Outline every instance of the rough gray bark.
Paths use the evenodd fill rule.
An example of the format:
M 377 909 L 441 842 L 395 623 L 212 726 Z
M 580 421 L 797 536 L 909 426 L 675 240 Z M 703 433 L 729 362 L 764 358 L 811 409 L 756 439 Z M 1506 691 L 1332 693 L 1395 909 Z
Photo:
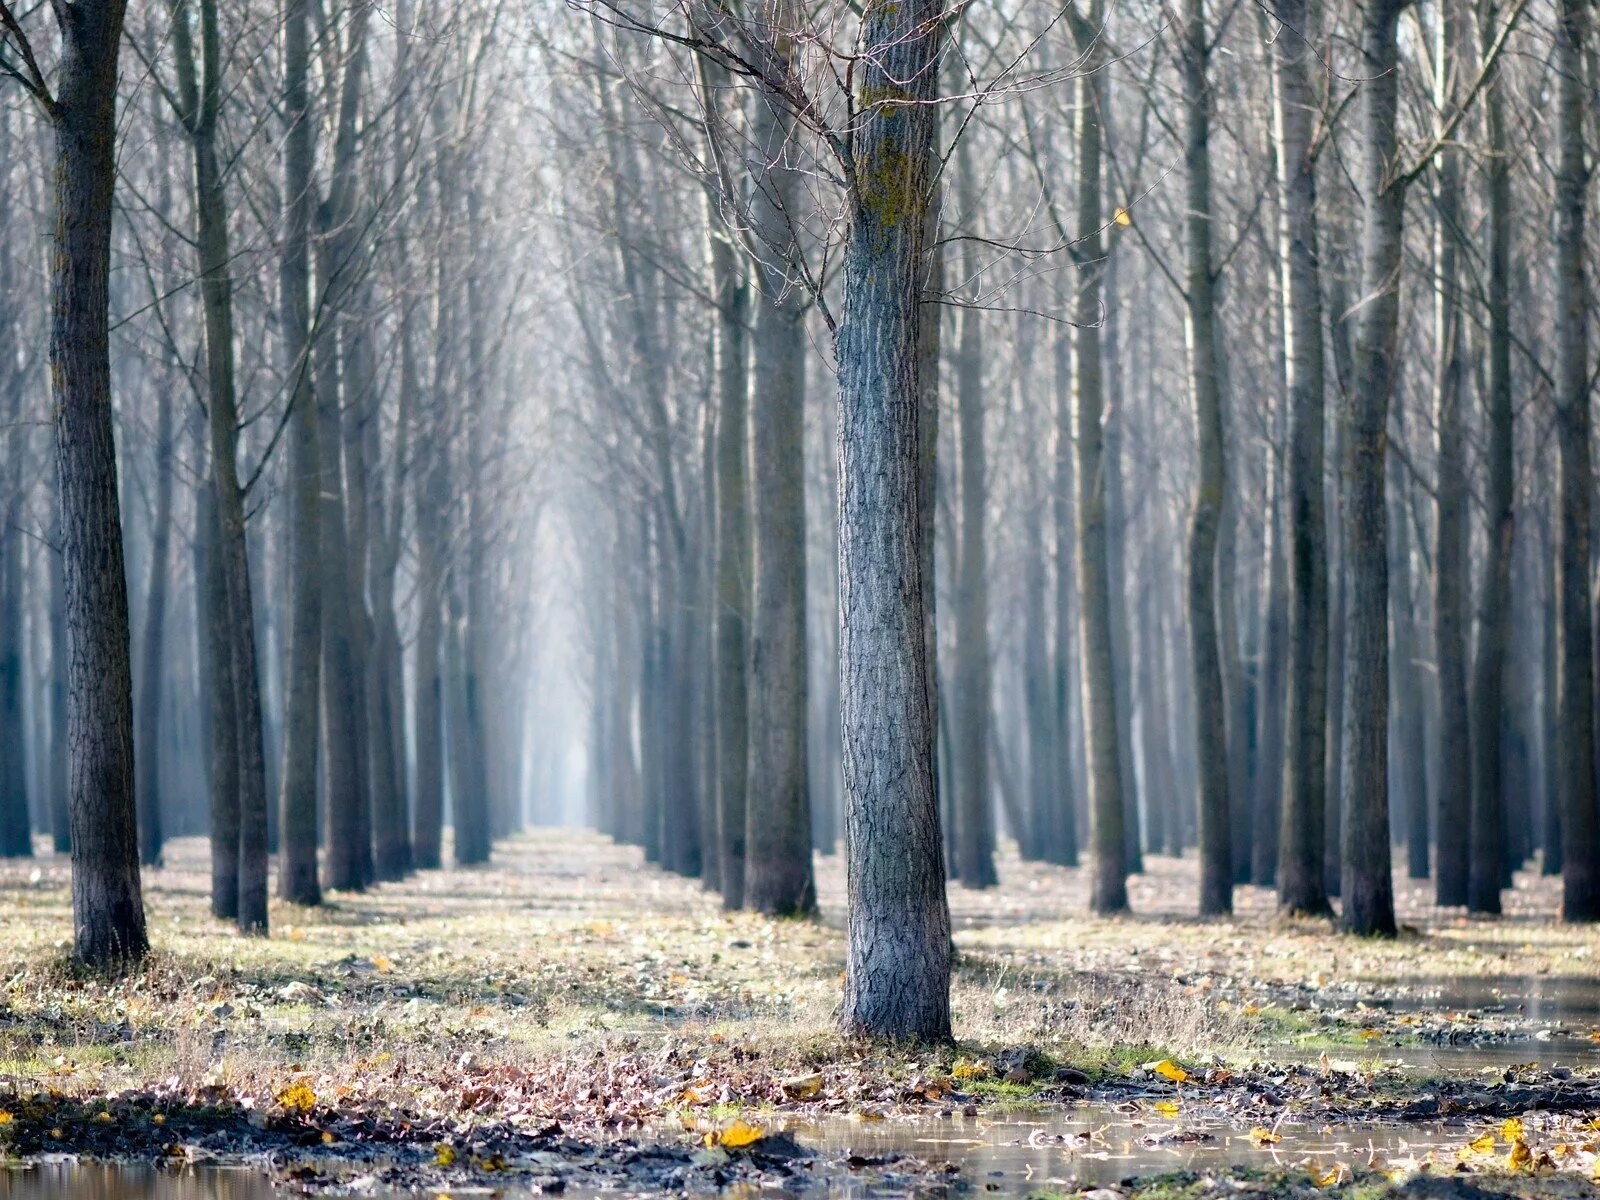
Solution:
M 1276 453 L 1269 449 L 1269 470 L 1273 477 L 1271 514 L 1266 529 L 1264 609 L 1258 707 L 1257 764 L 1253 782 L 1251 834 L 1252 848 L 1251 877 L 1255 884 L 1272 887 L 1276 884 L 1286 752 L 1286 724 L 1285 701 L 1289 628 L 1288 563 L 1283 548 L 1283 470 Z
M 1488 196 L 1489 244 L 1487 258 L 1487 482 L 1485 494 L 1488 552 L 1482 576 L 1478 610 L 1479 626 L 1472 695 L 1472 770 L 1468 899 L 1469 912 L 1500 913 L 1503 864 L 1504 766 L 1502 760 L 1506 662 L 1511 640 L 1511 578 L 1514 530 L 1513 410 L 1511 369 L 1510 258 L 1510 166 L 1506 141 L 1503 88 L 1492 85 L 1485 98 L 1486 131 L 1489 147 L 1485 168 Z M 1497 4 L 1487 3 L 1485 28 L 1494 28 Z
M 1108 558 L 1106 476 L 1103 450 L 1104 400 L 1100 335 L 1103 253 L 1103 61 L 1106 52 L 1101 29 L 1101 0 L 1092 0 L 1082 15 L 1072 15 L 1080 52 L 1088 57 L 1076 82 L 1075 140 L 1078 156 L 1076 218 L 1083 237 L 1077 248 L 1080 276 L 1075 305 L 1074 370 L 1077 452 L 1077 541 L 1089 779 L 1092 856 L 1091 909 L 1098 914 L 1121 912 L 1127 908 L 1123 786 L 1116 699 L 1117 686 L 1112 631 L 1112 591 Z
M 309 110 L 307 75 L 309 66 L 309 0 L 287 0 L 284 9 L 284 116 L 287 127 L 283 156 L 283 249 L 279 267 L 279 321 L 290 402 L 286 490 L 288 494 L 291 566 L 290 633 L 281 796 L 279 895 L 284 901 L 306 905 L 319 905 L 317 778 L 321 637 L 319 506 L 320 459 L 318 454 L 316 401 L 311 384 L 309 291 L 310 283 L 311 179 L 314 129 Z
M 736 910 L 744 905 L 747 754 L 747 617 L 750 602 L 751 552 L 749 523 L 747 322 L 749 290 L 740 274 L 734 245 L 713 211 L 708 218 L 712 280 L 717 302 L 716 340 L 717 402 L 715 437 L 715 675 L 713 680 L 717 757 L 714 777 L 718 817 L 716 846 L 707 850 L 717 855 L 724 907 Z M 702 57 L 703 92 L 708 111 L 720 115 L 720 81 L 727 73 Z M 708 137 L 720 149 L 718 120 L 708 121 Z
M 22 562 L 23 546 L 19 520 L 23 487 L 20 461 L 0 465 L 0 484 L 6 498 L 0 531 L 0 858 L 31 856 L 33 852 L 26 764 L 28 734 L 23 702 L 25 687 L 24 649 L 26 636 Z M 13 427 L 19 420 L 21 388 L 12 391 L 5 416 Z M 0 288 L 8 282 L 4 271 L 0 269 Z
M 1556 188 L 1557 365 L 1556 408 L 1559 446 L 1560 567 L 1558 584 L 1560 761 L 1558 767 L 1563 855 L 1563 918 L 1571 922 L 1600 920 L 1600 815 L 1597 808 L 1593 747 L 1595 739 L 1593 641 L 1593 617 L 1589 595 L 1593 491 L 1585 268 L 1586 172 L 1583 118 L 1586 91 L 1583 69 L 1590 7 L 1584 0 L 1560 0 L 1557 45 L 1560 157 Z
M 228 659 L 233 690 L 233 750 L 237 760 L 237 841 L 231 848 L 214 841 L 214 852 L 238 856 L 236 922 L 243 933 L 266 933 L 268 921 L 267 804 L 264 747 L 254 619 L 242 493 L 237 472 L 238 415 L 235 389 L 232 267 L 224 174 L 216 140 L 224 85 L 220 77 L 222 48 L 215 0 L 199 0 L 200 43 L 196 59 L 186 0 L 171 3 L 180 118 L 189 136 L 194 161 L 196 242 L 204 324 L 212 495 L 217 542 L 214 547 L 224 590 L 215 615 L 223 617 L 223 641 L 216 649 Z
M 111 407 L 108 316 L 111 225 L 115 168 L 117 69 L 125 0 L 81 0 L 58 9 L 61 37 L 55 96 L 42 99 L 55 133 L 50 364 L 58 478 L 68 655 L 66 663 L 75 957 L 94 967 L 113 967 L 140 960 L 148 949 L 138 864 L 129 621 Z
M 1398 73 L 1397 26 L 1402 0 L 1366 0 L 1362 10 L 1361 47 L 1365 76 L 1359 105 L 1363 150 L 1358 181 L 1364 206 L 1361 236 L 1363 302 L 1358 314 L 1355 387 L 1347 397 L 1344 474 L 1345 527 L 1349 604 L 1346 620 L 1341 926 L 1353 933 L 1391 935 L 1395 932 L 1388 811 L 1388 712 L 1389 690 L 1387 519 L 1385 499 L 1387 416 L 1394 375 L 1402 249 L 1403 184 L 1395 177 Z
M 237 696 L 228 637 L 230 616 L 214 485 L 208 479 L 202 486 L 197 507 L 197 529 L 203 544 L 203 572 L 198 589 L 201 610 L 202 666 L 207 682 L 203 690 L 209 702 L 209 775 L 210 787 L 211 911 L 218 919 L 235 920 L 239 912 L 239 774 Z
M 1053 513 L 1055 538 L 1055 705 L 1059 723 L 1056 739 L 1059 786 L 1049 860 L 1063 866 L 1079 865 L 1078 797 L 1088 790 L 1080 786 L 1079 749 L 1083 745 L 1081 669 L 1077 614 L 1078 592 L 1076 562 L 1076 479 L 1072 429 L 1071 344 L 1069 333 L 1057 330 L 1053 349 L 1054 383 L 1056 393 L 1054 451 Z
M 960 456 L 960 545 L 956 602 L 956 643 L 953 718 L 958 874 L 963 887 L 985 889 L 999 883 L 994 862 L 995 829 L 989 777 L 991 690 L 985 524 L 987 505 L 981 313 L 976 304 L 961 308 L 956 373 Z M 976 190 L 968 138 L 956 146 L 958 200 L 963 220 L 970 226 L 976 219 Z M 975 281 L 980 277 L 975 241 L 968 239 L 962 245 L 961 271 L 964 280 Z
M 1435 899 L 1441 906 L 1466 904 L 1472 767 L 1467 662 L 1471 619 L 1468 607 L 1470 537 L 1466 423 L 1463 402 L 1464 373 L 1459 260 L 1461 220 L 1459 151 L 1446 145 L 1436 159 L 1434 344 L 1435 358 L 1434 403 L 1437 434 L 1434 593 L 1435 662 L 1438 698 Z M 1439 63 L 1435 102 L 1441 113 L 1453 109 L 1458 100 L 1463 15 L 1458 0 L 1445 0 L 1440 6 L 1436 52 Z
M 744 904 L 759 912 L 805 915 L 816 907 L 811 865 L 811 823 L 806 733 L 808 712 L 805 593 L 804 400 L 804 307 L 793 267 L 803 220 L 803 180 L 795 165 L 794 122 L 777 97 L 764 92 L 756 96 L 751 121 L 752 224 L 761 245 L 754 324 L 751 393 L 751 475 L 753 566 L 748 672 L 748 748 Z M 787 4 L 773 3 L 764 10 L 772 38 L 770 70 L 781 76 L 793 71 L 795 17 Z
M 160 720 L 165 630 L 173 500 L 173 465 L 171 458 L 173 431 L 172 399 L 164 393 L 157 401 L 156 453 L 156 499 L 151 531 L 149 576 L 137 682 L 136 743 L 140 859 L 142 866 L 160 865 L 164 843 L 160 789 Z
M 930 192 L 935 161 L 934 122 L 940 25 L 937 0 L 908 0 L 866 9 L 858 81 L 862 107 L 850 134 L 855 183 L 849 194 L 843 320 L 838 333 L 840 492 L 840 633 L 844 767 L 847 808 L 848 958 L 839 1025 L 845 1033 L 942 1041 L 950 1036 L 949 978 L 950 938 L 934 772 L 935 726 L 927 646 L 927 589 L 923 555 L 921 321 Z
M 1228 733 L 1217 615 L 1217 549 L 1227 485 L 1223 418 L 1218 374 L 1209 145 L 1210 97 L 1207 73 L 1209 46 L 1203 0 L 1184 0 L 1182 58 L 1186 123 L 1185 162 L 1187 175 L 1185 235 L 1186 257 L 1185 288 L 1189 382 L 1196 415 L 1199 473 L 1189 532 L 1188 611 L 1195 693 L 1194 715 L 1199 774 L 1200 912 L 1204 917 L 1231 913 L 1233 877 Z
M 1279 0 L 1276 13 L 1285 25 L 1273 42 L 1274 95 L 1280 201 L 1280 261 L 1287 398 L 1290 409 L 1288 508 L 1290 568 L 1289 660 L 1286 701 L 1286 749 L 1277 879 L 1280 909 L 1292 914 L 1323 915 L 1330 911 L 1324 884 L 1324 847 L 1329 621 L 1328 552 L 1324 498 L 1324 363 L 1315 168 L 1310 141 L 1316 102 L 1310 83 L 1309 6 L 1305 0 Z
M 350 554 L 342 465 L 341 406 L 341 348 L 336 326 L 319 334 L 313 349 L 319 468 L 319 570 L 322 605 L 322 670 L 323 772 L 326 803 L 324 883 L 333 890 L 361 890 L 372 878 L 367 760 L 364 742 L 364 706 L 360 698 L 349 570 Z M 336 118 L 329 193 L 320 207 L 314 290 L 318 313 L 340 314 L 348 296 L 354 264 L 354 167 L 361 82 L 365 72 L 368 9 L 357 9 L 350 22 Z

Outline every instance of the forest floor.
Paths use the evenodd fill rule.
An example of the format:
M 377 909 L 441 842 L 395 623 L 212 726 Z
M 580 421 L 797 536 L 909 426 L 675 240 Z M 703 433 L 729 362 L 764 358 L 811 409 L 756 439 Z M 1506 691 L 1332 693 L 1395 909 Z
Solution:
M 154 953 L 141 972 L 114 984 L 71 969 L 69 864 L 54 857 L 0 863 L 0 1156 L 28 1162 L 59 1154 L 186 1163 L 251 1160 L 308 1189 L 704 1190 L 742 1183 L 799 1192 L 815 1185 L 860 1194 L 944 1193 L 969 1187 L 1037 1198 L 1079 1192 L 1186 1199 L 1217 1195 L 1594 1195 L 1600 1147 L 1600 931 L 1557 924 L 1558 881 L 1522 875 L 1497 921 L 1432 908 L 1427 886 L 1397 880 L 1403 933 L 1391 942 L 1343 939 L 1324 922 L 1277 919 L 1269 890 L 1242 887 L 1232 922 L 1193 920 L 1194 862 L 1153 855 L 1129 885 L 1134 915 L 1110 920 L 1086 916 L 1086 873 L 1001 858 L 1002 887 L 981 893 L 953 886 L 955 1046 L 890 1050 L 841 1040 L 831 1028 L 843 969 L 841 862 L 819 857 L 820 922 L 779 921 L 721 911 L 717 898 L 593 834 L 541 829 L 504 843 L 488 868 L 429 872 L 310 910 L 273 904 L 271 939 L 243 939 L 209 916 L 206 843 L 180 839 L 145 881 Z

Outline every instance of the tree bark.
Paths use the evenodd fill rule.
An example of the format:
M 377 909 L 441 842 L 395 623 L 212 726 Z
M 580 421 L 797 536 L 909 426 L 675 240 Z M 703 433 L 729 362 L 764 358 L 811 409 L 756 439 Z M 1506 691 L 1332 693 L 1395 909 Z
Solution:
M 1468 606 L 1470 550 L 1469 497 L 1462 346 L 1459 252 L 1462 224 L 1459 156 L 1455 147 L 1442 147 L 1437 160 L 1434 341 L 1435 353 L 1434 405 L 1437 436 L 1434 597 L 1435 611 L 1435 660 L 1438 696 L 1435 898 L 1440 906 L 1466 904 L 1467 898 L 1472 767 L 1467 663 L 1471 618 Z M 1453 108 L 1458 99 L 1457 79 L 1464 61 L 1461 51 L 1462 21 L 1459 0 L 1446 0 L 1440 7 L 1437 55 L 1440 64 L 1436 103 L 1441 113 Z
M 157 398 L 155 509 L 152 525 L 149 573 L 137 688 L 136 754 L 138 781 L 140 865 L 155 866 L 161 864 L 164 841 L 160 783 L 161 701 L 164 672 L 164 644 L 172 516 L 172 455 L 173 423 L 171 398 L 164 394 Z
M 1075 307 L 1074 374 L 1077 448 L 1077 539 L 1083 657 L 1083 686 L 1087 723 L 1092 851 L 1091 909 L 1100 915 L 1127 910 L 1126 853 L 1112 622 L 1113 597 L 1108 563 L 1106 478 L 1103 445 L 1104 402 L 1100 344 L 1102 240 L 1103 43 L 1100 0 L 1093 0 L 1074 24 L 1080 53 L 1088 57 L 1076 82 L 1077 108 L 1074 133 L 1078 154 L 1077 226 L 1083 232 L 1078 254 L 1081 272 Z
M 1350 591 L 1346 627 L 1341 926 L 1352 933 L 1392 935 L 1395 931 L 1389 834 L 1387 733 L 1389 690 L 1387 519 L 1385 499 L 1387 417 L 1394 372 L 1402 249 L 1403 185 L 1395 178 L 1398 53 L 1395 36 L 1402 0 L 1369 0 L 1363 5 L 1361 39 L 1365 75 L 1361 99 L 1361 125 L 1364 146 L 1359 179 L 1364 208 L 1362 223 L 1362 304 L 1358 316 L 1355 387 L 1347 399 L 1345 461 L 1346 549 Z
M 1560 0 L 1557 34 L 1558 98 L 1561 147 L 1556 189 L 1557 370 L 1556 407 L 1559 446 L 1560 560 L 1558 585 L 1560 762 L 1558 768 L 1563 856 L 1563 919 L 1570 921 L 1600 920 L 1600 818 L 1596 798 L 1593 636 L 1593 615 L 1589 595 L 1593 493 L 1586 281 L 1584 270 L 1587 172 L 1583 121 L 1586 96 L 1584 58 L 1590 6 L 1583 0 Z
M 68 639 L 67 681 L 75 957 L 93 967 L 115 967 L 142 959 L 148 946 L 138 862 L 129 619 L 111 405 L 109 346 L 109 271 L 115 166 L 117 66 L 126 0 L 82 0 L 63 8 L 56 97 L 50 107 L 55 139 L 50 359 Z
M 995 828 L 989 776 L 991 693 L 985 524 L 987 507 L 981 312 L 975 304 L 961 308 L 956 376 L 960 453 L 960 545 L 956 607 L 956 642 L 954 726 L 959 878 L 964 887 L 982 889 L 998 884 L 994 860 Z M 957 144 L 957 192 L 962 218 L 971 230 L 977 211 L 976 190 L 968 138 Z M 961 267 L 963 279 L 974 282 L 980 278 L 975 241 L 964 240 Z
M 793 166 L 795 125 L 777 97 L 763 92 L 755 98 L 752 116 L 752 224 L 763 246 L 753 337 L 754 362 L 751 398 L 751 485 L 754 570 L 748 672 L 748 759 L 744 903 L 758 912 L 805 915 L 814 909 L 806 729 L 808 712 L 805 599 L 804 406 L 804 311 L 793 267 L 804 220 L 802 178 Z M 781 75 L 792 71 L 794 16 L 787 4 L 774 3 L 765 8 L 772 38 L 770 69 Z
M 908 0 L 865 10 L 859 90 L 863 105 L 850 135 L 854 176 L 848 202 L 844 311 L 837 339 L 839 383 L 841 657 L 844 776 L 847 802 L 848 958 L 839 1024 L 844 1033 L 942 1041 L 950 1036 L 949 978 L 950 937 L 934 771 L 935 726 L 927 644 L 925 592 L 934 582 L 924 574 L 922 360 L 919 350 L 930 193 L 936 158 L 934 123 L 940 21 L 936 0 Z
M 316 400 L 312 390 L 309 299 L 312 204 L 311 183 L 314 129 L 308 106 L 309 0 L 286 0 L 284 11 L 284 111 L 287 128 L 283 156 L 284 187 L 283 198 L 284 245 L 279 267 L 280 319 L 284 366 L 289 382 L 290 423 L 287 461 L 291 566 L 290 637 L 281 797 L 279 895 L 284 901 L 306 905 L 321 904 L 317 857 L 318 836 L 317 779 L 321 628 L 319 509 L 320 460 L 318 452 Z
M 1321 916 L 1331 912 L 1324 884 L 1324 825 L 1325 817 L 1329 615 L 1328 552 L 1324 498 L 1324 358 L 1315 163 L 1310 142 L 1316 102 L 1310 83 L 1307 0 L 1279 0 L 1277 13 L 1284 26 L 1273 43 L 1274 91 L 1280 200 L 1280 261 L 1287 400 L 1290 407 L 1288 494 L 1290 549 L 1289 661 L 1286 702 L 1286 748 L 1278 866 L 1279 907 L 1286 913 Z
M 1224 715 L 1228 712 L 1218 637 L 1217 549 L 1227 485 L 1222 408 L 1218 375 L 1209 148 L 1210 104 L 1207 71 L 1209 45 L 1202 0 L 1185 0 L 1182 51 L 1186 129 L 1187 213 L 1185 224 L 1186 258 L 1186 308 L 1189 381 L 1197 428 L 1199 475 L 1189 529 L 1188 611 L 1195 690 L 1195 730 L 1198 760 L 1200 879 L 1199 912 L 1206 917 L 1231 913 L 1233 877 L 1228 733 Z
M 1503 737 L 1506 662 L 1511 640 L 1511 578 L 1514 531 L 1513 422 L 1509 280 L 1510 258 L 1510 168 L 1506 143 L 1503 89 L 1493 84 L 1485 98 L 1489 241 L 1487 269 L 1488 306 L 1487 479 L 1486 493 L 1488 551 L 1481 583 L 1478 639 L 1472 691 L 1472 773 L 1468 905 L 1470 912 L 1497 914 L 1501 911 L 1504 788 Z M 1489 3 L 1484 28 L 1494 28 L 1496 4 Z

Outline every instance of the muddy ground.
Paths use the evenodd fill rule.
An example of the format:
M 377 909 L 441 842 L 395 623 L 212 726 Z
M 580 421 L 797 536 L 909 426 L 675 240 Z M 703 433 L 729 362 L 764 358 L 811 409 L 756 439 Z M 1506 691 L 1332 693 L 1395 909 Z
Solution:
M 433 872 L 308 910 L 274 904 L 271 940 L 242 939 L 207 915 L 205 844 L 180 840 L 146 881 L 155 956 L 139 974 L 114 984 L 72 971 L 67 863 L 55 858 L 0 864 L 0 1153 L 20 1163 L 62 1156 L 182 1164 L 249 1161 L 303 1190 L 709 1191 L 734 1187 L 895 1195 L 973 1190 L 1042 1197 L 1079 1191 L 1160 1196 L 1437 1194 L 1592 1195 L 1600 1133 L 1600 932 L 1556 925 L 1556 881 L 1521 875 L 1504 919 L 1482 922 L 1430 907 L 1426 887 L 1397 881 L 1404 932 L 1392 942 L 1350 941 L 1321 923 L 1276 920 L 1268 891 L 1244 887 L 1233 922 L 1193 921 L 1194 863 L 1152 855 L 1130 886 L 1133 917 L 1088 919 L 1083 872 L 1003 859 L 1001 888 L 977 894 L 955 886 L 957 1045 L 893 1050 L 841 1042 L 831 1031 L 842 965 L 842 864 L 828 856 L 817 863 L 823 919 L 801 923 L 723 914 L 715 898 L 588 833 L 539 831 L 502 846 L 488 869 Z

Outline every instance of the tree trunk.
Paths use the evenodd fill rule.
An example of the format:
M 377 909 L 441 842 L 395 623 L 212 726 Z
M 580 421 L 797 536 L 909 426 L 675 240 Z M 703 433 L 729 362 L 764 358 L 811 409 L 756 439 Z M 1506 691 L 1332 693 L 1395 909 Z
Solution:
M 747 907 L 766 913 L 805 914 L 814 910 L 806 727 L 808 710 L 805 602 L 804 389 L 805 338 L 800 290 L 791 270 L 798 227 L 804 222 L 802 177 L 788 165 L 795 124 L 774 95 L 757 95 L 752 120 L 753 226 L 764 247 L 753 339 L 751 491 L 754 541 L 748 689 L 748 776 L 744 900 Z M 794 19 L 786 3 L 768 8 L 773 34 L 773 70 L 781 74 L 792 69 Z
M 1081 714 L 1081 658 L 1078 651 L 1076 544 L 1076 482 L 1072 427 L 1071 344 L 1069 333 L 1060 329 L 1055 333 L 1053 360 L 1056 395 L 1055 416 L 1053 510 L 1055 533 L 1055 706 L 1059 724 L 1055 735 L 1059 788 L 1054 805 L 1051 863 L 1076 867 L 1080 861 L 1077 816 L 1080 779 L 1078 749 L 1083 741 Z
M 1596 798 L 1593 638 L 1593 616 L 1589 594 L 1593 492 L 1586 283 L 1584 270 L 1587 172 L 1585 165 L 1584 111 L 1587 94 L 1583 69 L 1589 5 L 1583 0 L 1561 0 L 1557 36 L 1561 151 L 1556 188 L 1557 373 L 1556 408 L 1560 449 L 1560 560 L 1558 593 L 1560 762 L 1558 768 L 1563 856 L 1563 918 L 1571 922 L 1600 920 L 1600 818 Z
M 1468 606 L 1470 547 L 1467 435 L 1464 407 L 1459 251 L 1462 225 L 1459 154 L 1454 147 L 1444 147 L 1438 155 L 1435 246 L 1436 266 L 1434 329 L 1435 366 L 1434 399 L 1437 434 L 1435 555 L 1434 560 L 1435 656 L 1438 696 L 1435 899 L 1442 906 L 1466 904 L 1467 899 L 1472 763 L 1467 665 L 1471 618 Z M 1461 53 L 1462 19 L 1459 0 L 1445 0 L 1440 9 L 1437 48 L 1439 79 L 1435 101 L 1441 113 L 1457 104 L 1457 79 L 1465 59 Z
M 5 493 L 4 528 L 0 528 L 0 858 L 32 856 L 33 850 L 26 765 L 28 733 L 23 700 L 26 684 L 24 649 L 26 635 L 22 561 L 23 543 L 19 531 L 23 480 L 15 462 L 0 474 L 0 486 Z M 6 417 L 14 425 L 19 420 L 20 390 L 12 395 Z
M 211 911 L 218 919 L 235 920 L 239 911 L 239 773 L 237 699 L 229 641 L 228 592 L 214 486 L 208 479 L 200 494 L 197 528 L 204 543 L 204 580 L 197 581 L 202 593 L 204 646 L 202 660 L 209 683 L 210 777 Z
M 173 401 L 165 393 L 158 398 L 155 463 L 156 504 L 151 531 L 149 578 L 137 687 L 136 756 L 138 777 L 139 843 L 141 865 L 154 866 L 161 864 L 164 840 L 161 806 L 160 766 L 160 721 L 164 658 L 164 640 L 172 516 L 172 475 Z
M 987 507 L 981 312 L 975 304 L 961 308 L 958 357 L 956 368 L 960 458 L 960 545 L 956 607 L 956 651 L 953 722 L 959 870 L 962 886 L 981 889 L 998 884 L 994 861 L 995 828 L 989 776 L 991 669 L 989 652 L 986 541 L 984 531 Z M 968 139 L 957 143 L 957 189 L 962 218 L 971 232 L 977 212 L 976 189 Z M 963 241 L 961 272 L 965 280 L 981 279 L 975 241 Z
M 320 458 L 318 453 L 316 400 L 311 384 L 309 285 L 309 254 L 312 208 L 310 185 L 314 147 L 308 97 L 310 0 L 286 0 L 284 11 L 284 106 L 287 128 L 283 157 L 284 184 L 283 201 L 284 243 L 279 269 L 280 319 L 284 368 L 289 379 L 290 423 L 287 460 L 291 567 L 290 632 L 281 804 L 279 895 L 284 901 L 306 905 L 321 904 L 317 859 L 318 834 L 317 777 L 321 628 L 319 513 Z
M 1286 702 L 1286 748 L 1278 866 L 1279 906 L 1286 913 L 1321 916 L 1330 912 L 1324 881 L 1324 824 L 1325 818 L 1329 619 L 1328 551 L 1324 499 L 1324 364 L 1315 164 L 1310 146 L 1315 102 L 1309 79 L 1310 37 L 1283 34 L 1306 28 L 1309 6 L 1305 0 L 1279 0 L 1277 13 L 1285 28 L 1272 43 L 1281 220 L 1280 259 L 1287 400 L 1290 407 L 1288 486 L 1290 553 L 1289 659 Z
M 1224 716 L 1228 711 L 1218 638 L 1217 549 L 1227 485 L 1223 419 L 1218 375 L 1209 152 L 1210 104 L 1207 77 L 1209 46 L 1202 0 L 1185 0 L 1182 63 L 1187 124 L 1186 310 L 1189 381 L 1196 415 L 1199 473 L 1189 535 L 1188 611 L 1195 690 L 1194 714 L 1198 758 L 1200 878 L 1199 911 L 1203 917 L 1231 913 L 1233 878 L 1228 732 Z
M 1468 911 L 1495 914 L 1501 911 L 1504 785 L 1503 742 L 1506 661 L 1511 639 L 1511 579 L 1514 527 L 1513 420 L 1509 283 L 1510 251 L 1510 168 L 1505 137 L 1503 88 L 1492 84 L 1485 100 L 1489 152 L 1487 160 L 1489 243 L 1487 270 L 1488 303 L 1487 486 L 1485 496 L 1489 545 L 1483 574 L 1479 614 L 1479 632 L 1472 691 L 1472 769 Z M 1485 28 L 1493 28 L 1495 4 L 1490 3 Z
M 115 176 L 117 67 L 125 0 L 81 0 L 57 11 L 71 16 L 62 25 L 53 118 L 56 148 L 50 366 L 57 457 L 68 650 L 67 671 L 75 957 L 93 967 L 114 967 L 142 959 L 148 947 L 138 863 L 129 620 L 111 406 L 108 317 L 111 225 Z
M 748 615 L 750 599 L 751 555 L 749 519 L 747 321 L 750 310 L 748 288 L 740 275 L 731 235 L 716 226 L 717 214 L 709 213 L 711 269 L 718 304 L 716 326 L 717 407 L 715 437 L 716 556 L 715 658 L 716 790 L 718 809 L 717 843 L 706 850 L 718 857 L 724 908 L 738 909 L 744 906 L 745 849 L 748 755 L 747 697 Z M 707 104 L 720 104 L 720 91 L 709 83 L 704 89 Z M 713 82 L 721 71 L 702 58 L 701 68 Z
M 1083 232 L 1078 254 L 1081 272 L 1075 307 L 1074 388 L 1076 399 L 1078 538 L 1084 693 L 1087 719 L 1092 855 L 1091 910 L 1102 915 L 1127 910 L 1123 792 L 1116 700 L 1117 681 L 1112 641 L 1112 593 L 1108 560 L 1106 478 L 1103 445 L 1104 403 L 1100 345 L 1102 245 L 1103 43 L 1100 0 L 1093 0 L 1075 27 L 1080 51 L 1087 59 L 1077 80 L 1076 142 L 1078 154 L 1077 226 Z
M 1342 926 L 1352 933 L 1392 935 L 1395 931 L 1390 854 L 1387 733 L 1389 686 L 1387 531 L 1385 492 L 1388 403 L 1393 384 L 1402 248 L 1403 186 L 1390 177 L 1395 164 L 1398 57 L 1396 30 L 1402 0 L 1366 0 L 1363 11 L 1361 45 L 1365 62 L 1360 109 L 1364 148 L 1359 179 L 1364 208 L 1362 228 L 1362 304 L 1358 316 L 1355 386 L 1347 399 L 1345 462 L 1345 520 L 1349 605 L 1346 621 L 1342 862 Z
M 935 724 L 929 667 L 924 546 L 922 411 L 925 381 L 919 378 L 928 208 L 936 159 L 934 124 L 940 22 L 936 0 L 907 0 L 865 11 L 859 89 L 865 100 L 850 136 L 856 183 L 849 196 L 843 320 L 836 339 L 840 394 L 840 556 L 843 761 L 847 804 L 848 958 L 839 1026 L 845 1033 L 942 1042 L 950 1036 L 949 978 L 950 938 L 934 772 Z

